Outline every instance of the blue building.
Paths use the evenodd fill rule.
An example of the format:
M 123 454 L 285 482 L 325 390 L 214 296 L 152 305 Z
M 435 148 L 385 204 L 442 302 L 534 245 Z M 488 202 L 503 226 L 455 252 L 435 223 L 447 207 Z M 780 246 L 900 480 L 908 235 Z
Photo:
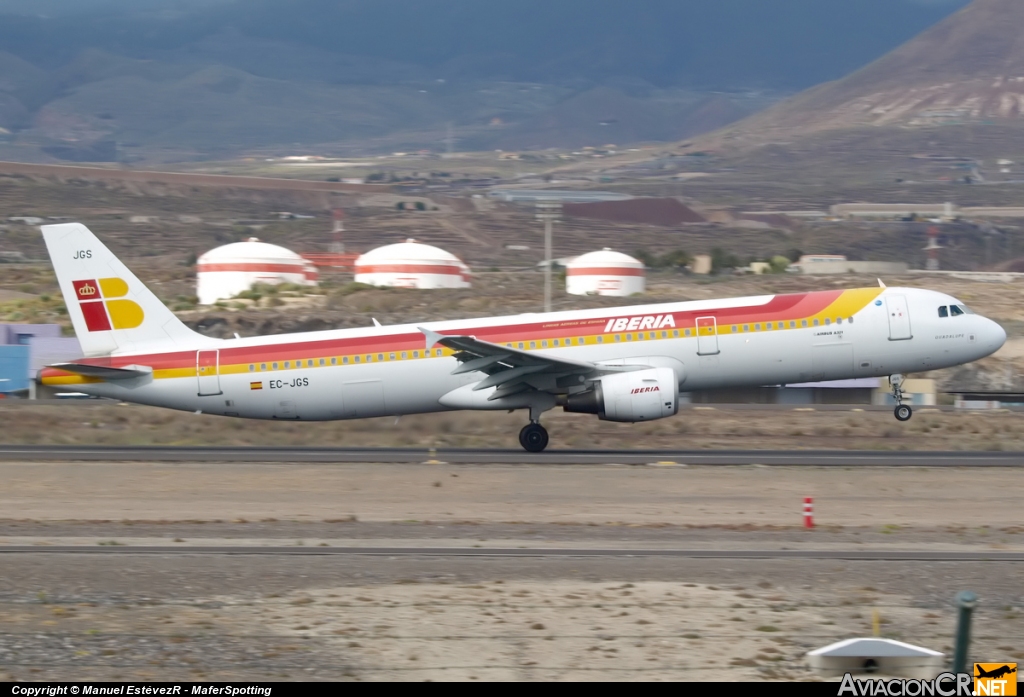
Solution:
M 76 338 L 62 336 L 61 326 L 54 324 L 0 324 L 0 394 L 7 395 L 13 393 L 35 398 L 35 380 L 40 370 L 47 365 L 76 359 L 82 356 L 80 344 Z
M 29 369 L 30 347 L 26 344 L 15 344 L 11 345 L 0 345 L 0 394 L 5 395 L 16 392 L 27 392 L 29 388 Z

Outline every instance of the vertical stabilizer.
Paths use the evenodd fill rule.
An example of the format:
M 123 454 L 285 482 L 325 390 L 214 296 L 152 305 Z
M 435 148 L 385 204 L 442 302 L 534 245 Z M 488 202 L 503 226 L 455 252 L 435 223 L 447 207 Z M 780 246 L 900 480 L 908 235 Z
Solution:
M 163 350 L 190 349 L 213 341 L 187 328 L 86 226 L 78 223 L 41 226 L 42 232 L 76 335 L 86 356 L 98 356 L 158 348 Z

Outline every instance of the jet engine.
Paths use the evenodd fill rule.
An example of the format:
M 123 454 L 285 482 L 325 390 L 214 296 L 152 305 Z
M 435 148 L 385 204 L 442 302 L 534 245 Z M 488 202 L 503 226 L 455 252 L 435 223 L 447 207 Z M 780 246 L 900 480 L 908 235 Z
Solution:
M 675 371 L 670 368 L 654 368 L 605 376 L 596 381 L 590 390 L 566 396 L 562 405 L 565 412 L 598 414 L 599 419 L 620 422 L 634 422 L 658 419 L 675 415 L 678 410 L 678 384 Z

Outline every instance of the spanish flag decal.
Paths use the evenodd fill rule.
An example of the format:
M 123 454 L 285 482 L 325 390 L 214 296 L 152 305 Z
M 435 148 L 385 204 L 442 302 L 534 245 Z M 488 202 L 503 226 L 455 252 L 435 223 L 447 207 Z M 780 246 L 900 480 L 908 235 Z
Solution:
M 263 383 L 260 381 L 253 381 L 255 382 L 250 382 L 250 389 L 253 390 L 261 390 L 263 387 Z

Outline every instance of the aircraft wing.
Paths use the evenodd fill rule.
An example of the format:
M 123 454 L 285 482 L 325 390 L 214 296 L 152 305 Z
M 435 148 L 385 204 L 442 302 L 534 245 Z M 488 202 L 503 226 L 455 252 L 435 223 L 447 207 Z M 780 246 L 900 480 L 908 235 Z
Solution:
M 419 326 L 420 331 L 425 335 L 428 348 L 438 344 L 457 351 L 454 356 L 461 364 L 452 374 L 459 374 L 478 371 L 488 376 L 473 387 L 474 392 L 489 388 L 497 388 L 487 400 L 494 400 L 532 389 L 555 393 L 568 392 L 570 387 L 582 385 L 586 380 L 610 373 L 636 370 L 648 367 L 624 365 L 608 366 L 562 358 L 555 358 L 540 352 L 527 351 L 480 340 L 472 336 L 445 335 Z

